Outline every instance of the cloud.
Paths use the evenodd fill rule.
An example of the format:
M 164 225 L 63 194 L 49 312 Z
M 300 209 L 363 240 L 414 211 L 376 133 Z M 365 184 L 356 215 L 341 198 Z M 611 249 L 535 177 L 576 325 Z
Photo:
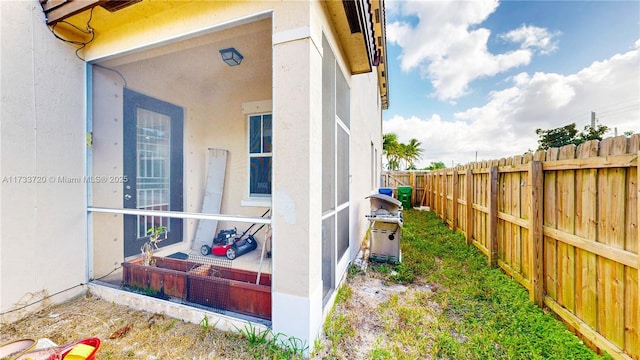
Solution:
M 552 53 L 558 49 L 557 42 L 555 38 L 560 35 L 560 32 L 551 32 L 547 29 L 534 26 L 528 26 L 523 24 L 519 28 L 498 36 L 499 38 L 516 43 L 520 43 L 521 49 L 528 49 L 537 50 L 542 54 L 548 54 Z
M 539 28 L 529 27 L 506 35 L 512 42 L 522 38 L 523 45 L 520 49 L 495 55 L 488 51 L 487 44 L 491 31 L 485 28 L 475 28 L 498 8 L 498 0 L 488 1 L 411 1 L 400 4 L 394 3 L 392 12 L 409 20 L 391 22 L 387 27 L 387 41 L 401 47 L 402 51 L 399 59 L 402 71 L 408 72 L 418 68 L 422 77 L 431 80 L 435 90 L 433 95 L 442 101 L 455 100 L 469 92 L 469 83 L 478 78 L 493 76 L 513 68 L 529 64 L 534 50 L 551 51 L 552 45 L 552 34 L 539 31 Z M 545 39 L 549 42 L 546 46 Z
M 640 39 L 634 49 L 622 54 L 617 54 L 603 61 L 597 61 L 574 74 L 565 75 L 539 72 L 533 74 L 521 73 L 510 78 L 511 85 L 507 88 L 490 93 L 487 104 L 456 113 L 452 119 L 443 120 L 437 113 L 427 118 L 393 116 L 383 123 L 384 133 L 395 132 L 401 142 L 408 142 L 411 137 L 421 141 L 425 150 L 422 161 L 416 164 L 420 167 L 428 166 L 431 162 L 442 161 L 449 167 L 452 163 L 463 164 L 475 161 L 477 152 L 478 160 L 496 159 L 522 154 L 528 150 L 537 148 L 536 129 L 552 129 L 575 122 L 580 130 L 589 124 L 591 111 L 595 111 L 600 124 L 617 129 L 619 135 L 626 131 L 640 132 Z M 613 130 L 606 135 L 613 136 Z

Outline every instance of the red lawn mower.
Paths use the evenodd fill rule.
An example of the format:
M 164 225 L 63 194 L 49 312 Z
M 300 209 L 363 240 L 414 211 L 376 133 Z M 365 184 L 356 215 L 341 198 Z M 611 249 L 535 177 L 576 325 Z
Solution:
M 237 229 L 221 230 L 213 240 L 212 246 L 203 245 L 200 250 L 201 254 L 205 256 L 211 254 L 218 256 L 225 256 L 230 260 L 254 250 L 258 247 L 258 243 L 254 236 L 258 232 L 265 226 L 264 224 L 251 234 L 245 238 L 245 235 L 252 229 L 255 224 L 253 224 L 248 228 L 237 238 Z M 263 217 L 271 210 L 269 209 L 261 216 Z

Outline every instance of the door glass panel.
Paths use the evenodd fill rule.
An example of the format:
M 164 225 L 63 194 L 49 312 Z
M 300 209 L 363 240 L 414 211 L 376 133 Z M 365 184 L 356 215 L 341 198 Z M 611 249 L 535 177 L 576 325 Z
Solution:
M 137 112 L 137 187 L 136 191 L 137 199 L 137 208 L 143 210 L 158 210 L 165 211 L 169 210 L 169 200 L 170 130 L 170 116 L 144 109 L 138 107 Z M 138 217 L 136 233 L 138 237 L 146 237 L 148 229 L 158 226 L 166 226 L 170 232 L 168 218 L 153 216 L 140 216 Z

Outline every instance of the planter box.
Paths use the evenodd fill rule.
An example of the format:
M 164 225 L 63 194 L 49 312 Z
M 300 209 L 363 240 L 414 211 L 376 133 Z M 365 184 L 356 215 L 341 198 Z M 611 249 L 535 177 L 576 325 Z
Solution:
M 160 296 L 164 295 L 221 310 L 225 310 L 269 320 L 271 319 L 271 280 L 269 274 L 261 274 L 260 283 L 256 284 L 257 272 L 229 268 L 183 260 L 167 258 L 154 258 L 156 266 L 143 266 L 141 258 L 128 262 L 123 263 L 123 282 L 125 286 L 136 287 L 146 291 L 151 291 Z
M 130 262 L 123 263 L 123 279 L 124 285 L 129 286 L 137 287 L 145 291 L 151 290 L 160 297 L 168 296 L 184 300 L 187 298 L 187 274 L 185 270 L 187 264 L 178 264 L 173 261 L 166 261 L 172 259 L 154 258 L 156 261 L 155 266 L 143 266 L 141 257 Z
M 260 284 L 254 283 L 258 273 L 249 271 L 211 266 L 207 269 L 199 268 L 188 273 L 188 301 L 222 310 L 226 310 L 269 320 L 271 319 L 271 282 L 268 275 L 262 274 L 260 280 Z

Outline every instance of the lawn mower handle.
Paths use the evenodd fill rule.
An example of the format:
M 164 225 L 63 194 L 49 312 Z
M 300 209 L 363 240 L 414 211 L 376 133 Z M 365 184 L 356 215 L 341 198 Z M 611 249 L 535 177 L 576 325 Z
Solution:
M 243 238 L 246 233 L 250 231 L 255 225 L 255 223 L 254 223 L 241 234 L 239 238 Z M 256 233 L 266 225 L 264 224 L 261 226 L 251 235 L 254 235 Z M 266 214 L 270 212 L 271 209 L 270 208 L 260 216 L 263 218 Z

